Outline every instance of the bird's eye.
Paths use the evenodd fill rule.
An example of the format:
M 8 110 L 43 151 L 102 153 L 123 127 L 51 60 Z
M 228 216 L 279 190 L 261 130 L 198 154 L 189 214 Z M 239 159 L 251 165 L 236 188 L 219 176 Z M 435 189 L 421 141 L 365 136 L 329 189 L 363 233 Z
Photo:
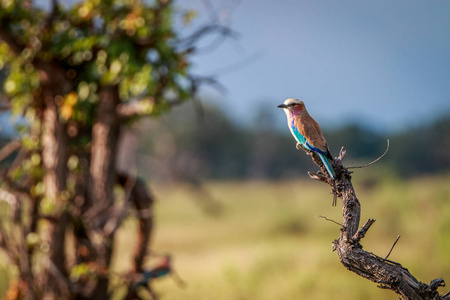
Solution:
M 292 107 L 297 105 L 297 103 L 292 103 L 288 105 Z

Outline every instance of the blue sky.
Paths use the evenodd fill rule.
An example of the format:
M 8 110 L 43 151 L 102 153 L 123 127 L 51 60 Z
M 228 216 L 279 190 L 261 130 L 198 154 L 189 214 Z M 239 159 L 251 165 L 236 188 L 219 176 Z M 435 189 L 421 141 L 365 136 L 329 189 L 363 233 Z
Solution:
M 423 1 L 413 0 L 342 1 L 328 0 L 302 1 L 244 0 L 240 1 L 222 0 L 193 0 L 189 1 L 178 1 L 178 5 L 198 10 L 199 16 L 193 27 L 203 22 L 210 12 L 205 3 L 211 3 L 218 15 L 225 16 L 223 22 L 239 33 L 239 39 L 229 39 L 213 52 L 194 57 L 194 71 L 205 76 L 232 66 L 233 72 L 224 72 L 218 79 L 228 90 L 222 96 L 209 88 L 203 89 L 203 94 L 209 96 L 237 121 L 248 124 L 260 109 L 274 108 L 286 98 L 292 97 L 304 100 L 309 111 L 323 127 L 332 127 L 356 121 L 383 131 L 398 130 L 428 122 L 436 117 L 450 112 L 450 0 Z M 284 125 L 282 112 L 277 110 L 275 126 Z

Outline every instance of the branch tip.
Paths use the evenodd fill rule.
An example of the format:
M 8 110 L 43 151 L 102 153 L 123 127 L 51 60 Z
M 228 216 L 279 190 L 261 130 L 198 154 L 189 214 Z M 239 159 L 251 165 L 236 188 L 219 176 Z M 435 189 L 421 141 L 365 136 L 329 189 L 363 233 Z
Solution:
M 365 237 L 365 235 L 371 226 L 376 220 L 377 219 L 368 219 L 364 225 L 356 232 L 352 238 L 352 239 L 355 243 L 359 243 L 360 240 Z
M 390 143 L 388 138 L 387 140 L 387 146 L 385 152 L 379 157 L 373 161 L 365 165 L 357 166 L 351 166 L 346 168 L 349 169 L 353 169 L 360 168 L 364 168 L 374 164 L 380 160 L 386 155 L 389 150 L 389 147 Z
M 431 281 L 429 286 L 432 290 L 436 291 L 439 287 L 445 287 L 445 283 L 443 279 L 442 278 L 438 278 L 436 279 L 435 279 Z
M 346 155 L 346 151 L 343 145 L 340 150 L 338 159 L 342 161 L 343 159 Z
M 384 260 L 388 260 L 387 259 L 390 255 L 393 249 L 398 241 L 400 237 L 400 235 L 398 235 L 390 250 L 387 255 L 384 259 Z
M 319 220 L 321 218 L 336 224 L 340 226 L 341 228 L 342 226 L 342 224 L 337 222 L 322 215 L 320 215 L 318 216 Z

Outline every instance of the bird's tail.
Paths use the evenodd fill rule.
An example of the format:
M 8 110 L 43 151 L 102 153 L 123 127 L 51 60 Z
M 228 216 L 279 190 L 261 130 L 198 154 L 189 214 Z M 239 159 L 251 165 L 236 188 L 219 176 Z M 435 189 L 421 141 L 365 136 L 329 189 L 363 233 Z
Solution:
M 323 154 L 319 154 L 319 156 L 323 163 L 328 173 L 333 180 L 335 179 L 335 175 L 334 171 L 329 162 L 327 158 Z
M 334 171 L 330 164 L 328 159 L 325 155 L 319 154 L 319 156 L 328 173 L 334 182 L 333 200 L 332 205 L 332 206 L 336 206 L 337 199 L 336 188 L 335 175 Z M 328 153 L 329 155 L 329 152 Z

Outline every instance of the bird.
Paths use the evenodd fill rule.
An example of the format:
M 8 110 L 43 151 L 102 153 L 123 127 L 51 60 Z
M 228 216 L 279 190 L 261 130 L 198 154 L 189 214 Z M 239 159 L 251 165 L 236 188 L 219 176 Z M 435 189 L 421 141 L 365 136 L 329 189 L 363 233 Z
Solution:
M 170 255 L 165 255 L 158 264 L 158 265 L 151 269 L 145 270 L 142 272 L 142 276 L 140 280 L 137 282 L 137 286 L 146 286 L 151 279 L 162 277 L 171 273 L 171 259 Z
M 136 284 L 135 287 L 143 286 L 148 288 L 148 285 L 152 279 L 159 278 L 167 275 L 172 274 L 180 286 L 184 286 L 185 283 L 183 281 L 173 269 L 171 261 L 171 255 L 166 254 L 154 268 L 146 270 L 143 270 L 141 278 Z
M 319 125 L 309 114 L 303 101 L 293 98 L 290 98 L 284 101 L 284 103 L 276 106 L 283 109 L 287 117 L 288 126 L 293 136 L 300 146 L 307 150 L 317 153 L 333 182 L 335 178 L 335 173 L 330 163 L 333 159 L 327 146 L 327 143 L 324 137 L 321 129 Z

